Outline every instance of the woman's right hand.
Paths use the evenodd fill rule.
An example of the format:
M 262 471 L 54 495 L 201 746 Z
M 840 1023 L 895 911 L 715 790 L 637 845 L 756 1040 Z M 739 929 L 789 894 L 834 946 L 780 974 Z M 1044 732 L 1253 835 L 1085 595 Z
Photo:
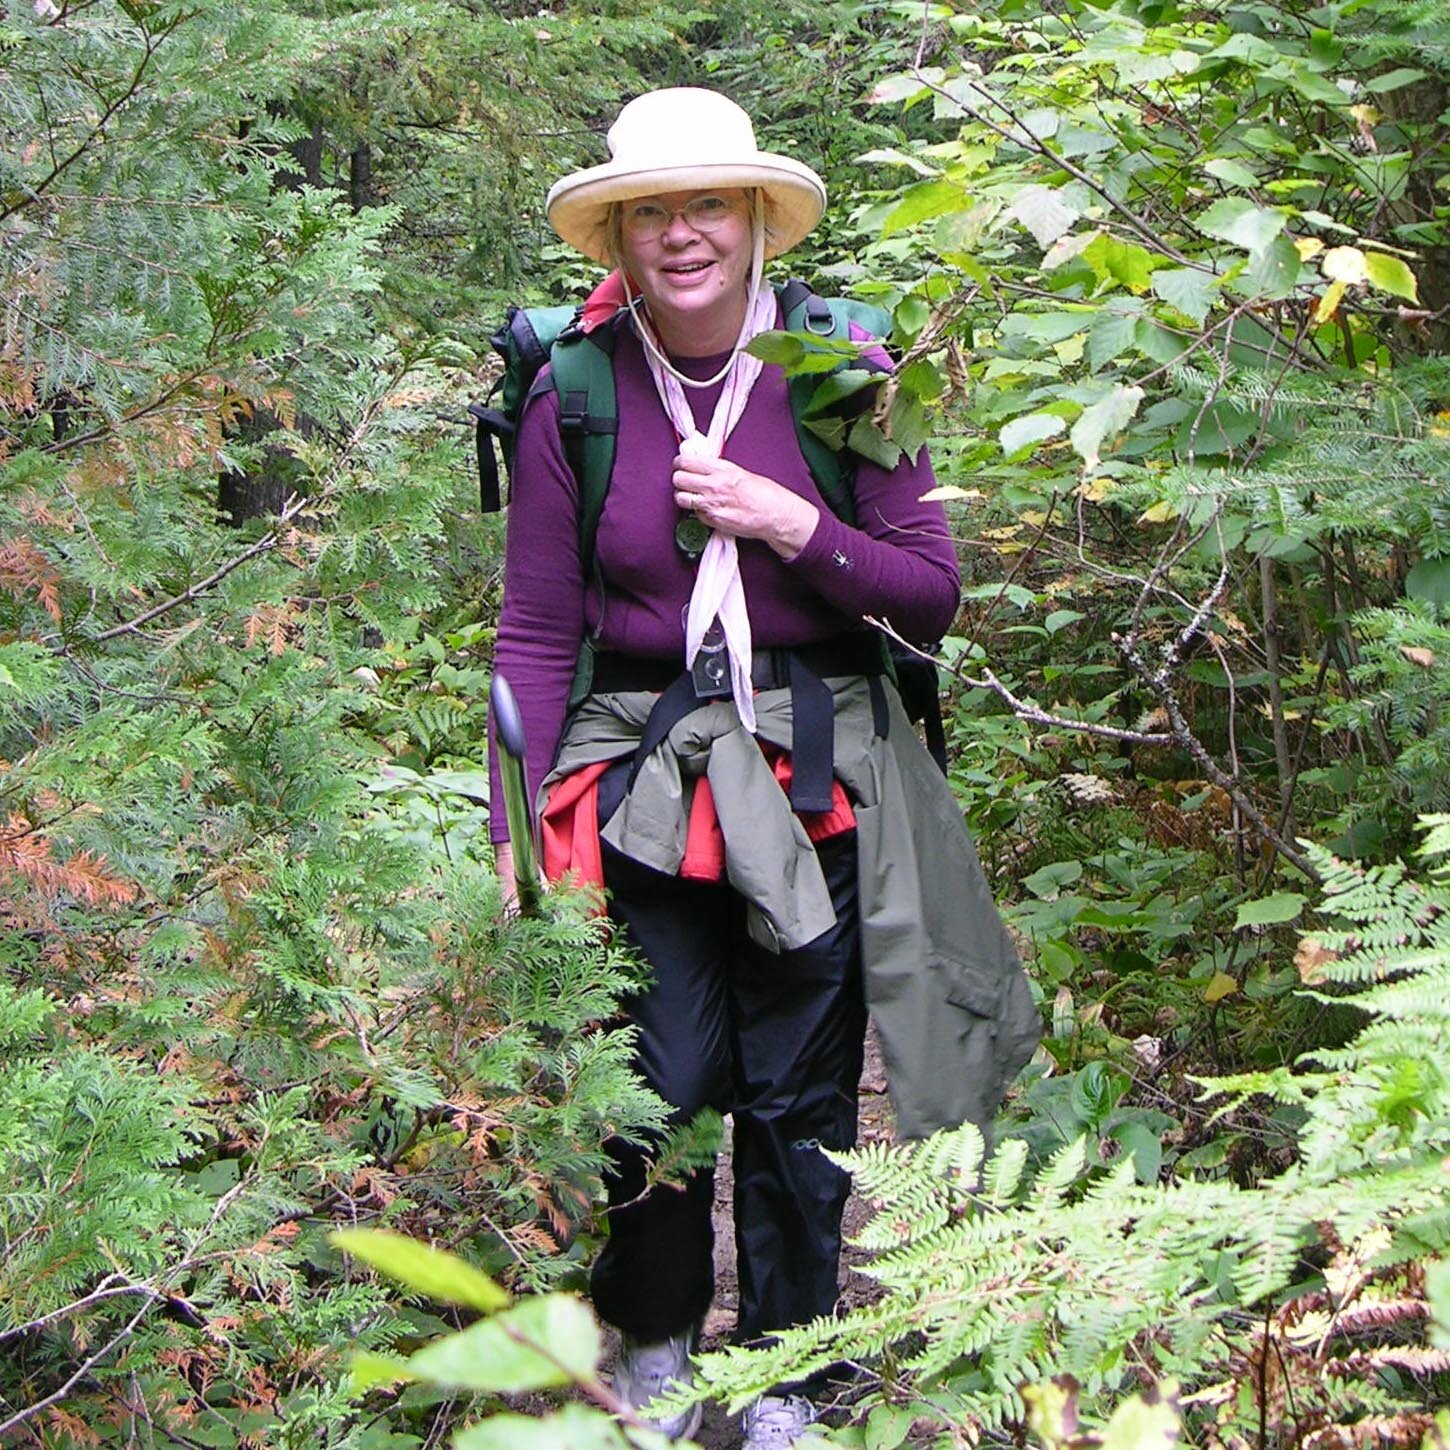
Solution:
M 506 914 L 515 915 L 518 911 L 518 889 L 511 844 L 507 842 L 500 842 L 494 846 L 494 859 L 495 871 L 499 879 L 502 902 Z

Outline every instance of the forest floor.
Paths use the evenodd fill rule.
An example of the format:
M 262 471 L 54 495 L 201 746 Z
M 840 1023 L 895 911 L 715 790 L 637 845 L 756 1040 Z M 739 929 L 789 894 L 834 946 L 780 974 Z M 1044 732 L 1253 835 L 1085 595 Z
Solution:
M 738 1298 L 732 1208 L 732 1179 L 728 1149 L 722 1153 L 717 1169 L 714 1219 L 716 1238 L 715 1257 L 716 1287 L 715 1302 L 703 1327 L 702 1347 L 708 1350 L 724 1345 L 734 1326 Z M 879 1045 L 873 1028 L 868 1034 L 863 1071 L 858 1096 L 858 1142 L 877 1141 L 894 1136 L 893 1121 Z M 703 1423 L 694 1440 L 705 1450 L 738 1450 L 741 1440 L 740 1418 L 727 1415 L 719 1404 L 706 1403 Z M 848 1246 L 842 1256 L 840 1304 L 847 1309 L 870 1299 L 877 1292 L 872 1282 L 854 1271 L 854 1263 L 860 1256 Z M 844 1221 L 845 1237 L 851 1238 L 869 1217 L 869 1209 L 854 1193 L 848 1201 Z

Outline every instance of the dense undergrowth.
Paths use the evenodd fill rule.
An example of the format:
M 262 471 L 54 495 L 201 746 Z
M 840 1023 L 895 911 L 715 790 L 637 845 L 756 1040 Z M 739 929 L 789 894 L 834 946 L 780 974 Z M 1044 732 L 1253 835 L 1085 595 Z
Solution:
M 1445 810 L 1450 582 L 1445 363 L 1445 15 L 1438 6 L 1141 3 L 956 6 L 463 6 L 438 0 L 203 6 L 48 0 L 0 16 L 0 1363 L 0 1443 L 333 1447 L 647 1445 L 609 1420 L 596 1327 L 572 1294 L 591 1248 L 601 1140 L 657 1122 L 612 1015 L 634 972 L 571 901 L 534 922 L 502 919 L 484 845 L 483 724 L 501 531 L 476 513 L 462 403 L 487 385 L 486 335 L 508 296 L 575 297 L 592 274 L 548 238 L 539 205 L 549 178 L 599 157 L 597 131 L 623 91 L 683 80 L 723 85 L 762 119 L 762 140 L 824 170 L 833 213 L 792 269 L 893 308 L 902 367 L 852 445 L 886 458 L 928 436 L 968 575 L 961 618 L 942 648 L 953 780 L 1040 990 L 1048 1037 L 1006 1106 L 993 1157 L 969 1134 L 851 1160 L 878 1213 L 867 1235 L 885 1297 L 850 1317 L 706 1365 L 707 1381 L 737 1399 L 814 1354 L 862 1366 L 835 1439 L 879 1450 L 910 1443 L 1419 1445 L 1446 1399 L 1444 821 L 1411 874 L 1383 864 L 1418 849 L 1417 817 Z M 480 1277 L 382 1240 L 330 1238 L 338 1226 L 391 1229 L 462 1256 Z M 567 1386 L 590 1402 L 524 1421 L 510 1394 Z

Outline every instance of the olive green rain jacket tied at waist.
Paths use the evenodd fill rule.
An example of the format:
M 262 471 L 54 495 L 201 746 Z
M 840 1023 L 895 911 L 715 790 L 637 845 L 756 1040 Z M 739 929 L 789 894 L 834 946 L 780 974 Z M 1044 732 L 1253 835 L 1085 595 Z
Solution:
M 971 1120 L 986 1132 L 1005 1089 L 1030 1056 L 1041 1034 L 1038 1017 L 1019 958 L 997 911 L 957 802 L 908 721 L 894 688 L 886 687 L 891 721 L 886 739 L 875 735 L 869 682 L 856 676 L 825 680 L 835 703 L 834 773 L 849 794 L 856 815 L 860 925 L 866 1002 L 878 1029 L 900 1134 L 914 1138 Z M 757 745 L 729 700 L 701 704 L 684 716 L 640 766 L 634 784 L 600 835 L 617 851 L 665 874 L 680 871 L 695 779 L 707 777 L 725 844 L 725 876 L 748 904 L 750 935 L 775 952 L 804 945 L 834 924 L 835 916 L 813 845 Z M 555 766 L 542 789 L 585 766 L 634 754 L 658 695 L 645 690 L 590 695 L 570 718 Z M 757 737 L 788 751 L 792 736 L 791 692 L 781 687 L 755 696 Z

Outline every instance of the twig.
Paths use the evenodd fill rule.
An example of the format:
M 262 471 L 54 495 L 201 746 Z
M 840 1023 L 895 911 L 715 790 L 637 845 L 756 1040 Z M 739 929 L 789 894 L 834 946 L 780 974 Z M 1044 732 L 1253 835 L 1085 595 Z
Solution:
M 956 106 L 1006 140 L 1018 141 L 1025 137 L 1030 147 L 1056 168 L 1063 170 L 1101 198 L 1112 211 L 1121 216 L 1128 227 L 1155 250 L 1192 269 L 1212 272 L 1210 267 L 1183 254 L 1166 242 L 1145 222 L 1113 196 L 1103 183 L 1065 157 L 1055 152 L 1025 126 L 1008 106 L 979 87 L 973 86 L 981 96 L 1006 114 L 1011 122 L 1010 128 L 992 120 L 969 102 L 926 78 L 919 66 L 913 66 L 912 74 L 923 86 Z
M 90 1373 L 92 1369 L 130 1337 L 141 1320 L 162 1295 L 158 1294 L 147 1299 L 119 1332 L 87 1358 L 61 1386 L 44 1399 L 24 1407 L 0 1424 L 0 1442 L 11 1431 L 49 1407 L 65 1399 L 73 1388 Z
M 867 623 L 880 630 L 910 653 L 923 660 L 946 669 L 958 682 L 971 688 L 985 689 L 998 695 L 1020 718 L 1052 728 L 1087 734 L 1122 742 L 1146 745 L 1168 745 L 1174 743 L 1174 735 L 1142 732 L 1059 716 L 1021 699 L 988 668 L 980 678 L 968 675 L 960 664 L 944 664 L 933 655 L 903 638 L 887 621 L 868 615 L 863 617 Z
M 1269 844 L 1316 885 L 1322 884 L 1322 875 L 1305 853 L 1287 839 L 1268 821 L 1243 788 L 1237 777 L 1226 772 L 1197 737 L 1188 723 L 1176 694 L 1168 680 L 1145 660 L 1136 643 L 1114 632 L 1111 638 L 1133 671 L 1153 693 L 1168 716 L 1173 738 L 1191 755 L 1211 781 L 1225 791 L 1262 840 Z
M 119 624 L 90 637 L 90 643 L 101 643 L 125 634 L 139 633 L 142 626 L 207 592 L 242 565 L 276 547 L 281 539 L 281 526 L 289 522 L 311 502 L 306 496 L 293 496 L 277 516 L 277 524 L 248 548 L 181 593 L 156 605 L 130 620 Z

